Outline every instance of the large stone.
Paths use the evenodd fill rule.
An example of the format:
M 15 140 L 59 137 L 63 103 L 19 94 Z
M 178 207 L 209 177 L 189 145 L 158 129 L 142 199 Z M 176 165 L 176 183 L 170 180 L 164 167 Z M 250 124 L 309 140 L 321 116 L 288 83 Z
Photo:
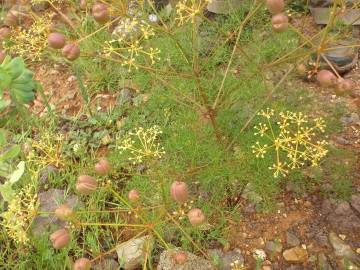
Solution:
M 157 270 L 214 270 L 216 269 L 209 261 L 205 259 L 188 252 L 184 252 L 187 254 L 187 261 L 181 265 L 176 263 L 173 258 L 177 251 L 178 250 L 166 250 L 160 255 L 160 259 L 159 263 L 157 267 Z
M 360 256 L 353 251 L 351 247 L 351 246 L 348 245 L 333 232 L 330 232 L 329 237 L 329 241 L 334 250 L 335 255 L 338 257 L 352 261 L 352 262 L 360 265 Z
M 218 14 L 228 14 L 234 11 L 240 7 L 242 1 L 240 0 L 214 0 L 210 1 L 207 7 L 208 11 Z
M 304 249 L 301 247 L 297 246 L 290 249 L 288 249 L 283 252 L 283 256 L 286 261 L 293 262 L 304 262 L 306 261 L 308 257 L 308 253 L 306 249 Z
M 222 250 L 218 249 L 213 249 L 208 251 L 209 256 L 211 257 L 213 262 L 214 261 L 218 263 L 216 265 L 219 270 L 232 270 L 231 264 L 235 261 L 240 265 L 244 264 L 244 257 L 243 257 L 240 249 L 235 249 L 230 251 L 224 252 Z
M 150 256 L 153 246 L 154 240 L 152 236 L 144 236 L 139 238 L 135 238 L 121 244 L 116 247 L 116 251 L 118 256 L 118 260 L 122 268 L 129 270 L 135 269 L 142 265 L 146 256 Z
M 74 208 L 79 204 L 77 196 L 73 195 L 66 197 L 64 190 L 56 189 L 50 189 L 47 191 L 39 193 L 39 207 L 38 212 L 53 212 L 57 209 L 59 205 L 65 203 L 72 208 Z M 34 235 L 39 235 L 45 231 L 52 226 L 59 227 L 63 227 L 65 224 L 65 222 L 60 220 L 54 215 L 50 215 L 44 216 L 39 216 L 34 219 L 33 224 L 32 231 Z
M 360 219 L 353 210 L 348 202 L 342 202 L 338 203 L 328 200 L 323 201 L 322 212 L 326 217 L 326 221 L 328 221 L 333 228 L 342 233 L 356 231 L 360 229 Z

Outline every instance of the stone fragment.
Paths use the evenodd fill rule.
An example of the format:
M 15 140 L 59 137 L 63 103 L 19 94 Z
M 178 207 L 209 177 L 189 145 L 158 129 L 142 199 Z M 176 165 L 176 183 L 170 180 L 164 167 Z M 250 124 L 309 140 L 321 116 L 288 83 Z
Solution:
M 302 248 L 302 247 L 297 246 L 286 250 L 283 252 L 283 256 L 286 261 L 293 262 L 303 262 L 307 261 L 308 257 L 308 255 L 307 250 Z
M 154 240 L 152 236 L 144 236 L 139 238 L 135 238 L 128 241 L 120 244 L 116 247 L 116 251 L 118 256 L 118 260 L 122 268 L 129 270 L 136 269 L 142 265 L 147 254 L 150 256 L 153 246 L 153 242 Z

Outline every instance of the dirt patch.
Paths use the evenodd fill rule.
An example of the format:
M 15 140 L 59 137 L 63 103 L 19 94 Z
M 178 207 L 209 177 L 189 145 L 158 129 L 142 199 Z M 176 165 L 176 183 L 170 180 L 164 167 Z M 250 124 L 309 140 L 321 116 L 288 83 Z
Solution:
M 85 103 L 83 98 L 76 78 L 72 73 L 67 66 L 63 66 L 57 65 L 53 66 L 48 64 L 39 64 L 32 67 L 34 71 L 35 79 L 41 84 L 48 103 L 54 112 L 67 116 L 75 116 L 85 111 L 84 109 Z M 90 97 L 90 105 L 91 109 L 99 111 L 107 111 L 116 104 L 118 94 L 101 93 Z M 46 103 L 40 93 L 39 90 L 36 95 L 36 98 L 30 108 L 33 113 L 42 117 L 47 110 Z

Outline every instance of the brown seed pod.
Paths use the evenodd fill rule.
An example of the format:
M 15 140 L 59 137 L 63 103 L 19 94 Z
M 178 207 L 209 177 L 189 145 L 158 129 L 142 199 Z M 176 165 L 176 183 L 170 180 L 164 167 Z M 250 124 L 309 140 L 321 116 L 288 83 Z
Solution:
M 188 217 L 191 224 L 191 225 L 196 226 L 202 225 L 205 221 L 206 218 L 201 209 L 195 208 L 193 209 L 191 209 L 188 213 Z
M 74 213 L 72 209 L 66 204 L 61 204 L 55 211 L 55 216 L 61 220 L 68 220 L 74 217 Z
M 335 75 L 330 71 L 328 70 L 322 70 L 318 72 L 316 78 L 320 85 L 324 87 L 328 87 L 333 86 L 337 83 L 337 79 Z
M 188 257 L 186 252 L 181 251 L 177 252 L 174 256 L 174 259 L 176 263 L 177 264 L 181 265 L 185 263 L 187 261 Z
M 102 3 L 95 3 L 92 8 L 92 14 L 95 20 L 99 23 L 103 24 L 109 21 L 110 19 L 110 13 L 107 5 L 106 5 Z
M 133 189 L 131 190 L 130 190 L 128 194 L 128 198 L 130 202 L 135 203 L 138 201 L 139 201 L 140 197 L 140 193 L 137 190 Z
M 285 31 L 288 27 L 289 22 L 288 15 L 287 17 L 284 13 L 280 13 L 275 15 L 271 18 L 272 26 L 273 31 L 277 32 L 281 32 Z
M 60 33 L 50 33 L 48 37 L 48 43 L 50 47 L 56 49 L 60 49 L 64 47 L 66 42 L 66 36 Z
M 71 239 L 70 233 L 65 229 L 59 229 L 50 235 L 50 240 L 52 243 L 52 244 L 55 249 L 59 249 L 63 248 L 69 244 Z
M 354 90 L 356 85 L 354 81 L 350 79 L 346 79 L 340 78 L 337 83 L 337 90 L 342 93 L 348 92 Z
M 79 47 L 75 44 L 68 44 L 64 46 L 62 52 L 63 56 L 69 60 L 72 61 L 76 60 L 80 55 L 80 51 Z
M 95 164 L 94 168 L 96 173 L 99 175 L 104 175 L 108 174 L 111 170 L 111 168 L 110 164 L 107 159 L 103 158 L 104 159 L 99 160 L 99 162 Z
M 268 9 L 270 12 L 271 13 L 275 15 L 275 14 L 279 14 L 279 13 L 283 12 L 285 5 L 284 0 L 266 0 L 266 5 Z
M 188 197 L 188 188 L 186 182 L 176 181 L 172 183 L 170 190 L 171 197 L 176 201 L 181 204 L 185 203 L 187 201 Z
M 8 26 L 4 26 L 0 28 L 0 40 L 4 40 L 9 38 L 11 34 L 11 30 Z
M 86 195 L 92 194 L 92 193 L 96 191 L 97 187 L 97 182 L 93 177 L 86 175 L 81 175 L 80 177 L 79 175 L 76 185 L 76 190 L 80 193 Z
M 75 270 L 90 270 L 91 266 L 91 261 L 89 259 L 85 258 L 81 258 L 77 259 L 74 263 L 73 268 Z

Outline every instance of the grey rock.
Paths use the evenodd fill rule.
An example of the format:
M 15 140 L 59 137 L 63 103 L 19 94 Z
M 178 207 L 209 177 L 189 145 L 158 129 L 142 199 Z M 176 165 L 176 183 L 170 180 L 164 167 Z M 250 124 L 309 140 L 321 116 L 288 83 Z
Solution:
M 352 196 L 351 199 L 351 205 L 359 214 L 360 212 L 360 194 L 356 194 Z
M 252 187 L 251 183 L 248 183 L 243 191 L 241 195 L 241 197 L 251 202 L 256 204 L 261 202 L 262 201 L 262 197 L 254 191 L 253 187 Z
M 143 261 L 146 256 L 146 254 L 150 254 L 152 250 L 154 240 L 152 236 L 144 236 L 139 238 L 135 238 L 121 244 L 116 247 L 116 251 L 118 256 L 118 260 L 121 267 L 125 268 L 126 270 L 130 270 L 135 269 L 142 265 Z
M 55 166 L 51 165 L 49 165 L 40 171 L 39 182 L 41 185 L 45 185 L 48 181 L 51 174 L 55 174 L 59 171 L 58 170 Z
M 71 208 L 75 208 L 78 204 L 79 205 L 77 196 L 73 195 L 66 197 L 64 190 L 56 189 L 51 189 L 45 192 L 41 192 L 38 197 L 39 197 L 39 212 L 52 212 L 56 210 L 59 205 L 64 203 L 68 204 Z M 32 231 L 34 235 L 40 235 L 52 225 L 59 227 L 63 227 L 65 224 L 65 222 L 60 220 L 52 214 L 47 216 L 39 216 L 34 219 L 32 227 Z
M 294 247 L 300 245 L 300 241 L 298 237 L 293 233 L 289 231 L 287 231 L 286 234 L 286 244 L 291 247 Z
M 174 249 L 172 250 L 167 250 L 163 252 L 160 256 L 159 265 L 158 263 L 157 270 L 213 270 L 217 269 L 211 264 L 211 262 L 205 259 L 188 252 L 186 252 L 187 256 L 187 261 L 183 264 L 180 265 L 175 263 L 173 256 L 178 251 Z
M 272 256 L 278 253 L 282 253 L 281 252 L 283 248 L 282 244 L 279 242 L 271 241 L 267 241 L 265 245 L 265 249 L 266 253 L 270 256 Z
M 325 231 L 321 231 L 317 233 L 314 237 L 316 241 L 317 245 L 319 245 L 321 247 L 330 247 L 330 245 L 328 240 L 327 233 Z
M 93 265 L 91 269 L 94 270 L 118 270 L 119 268 L 119 264 L 114 259 L 106 258 Z
M 353 251 L 351 247 L 351 246 L 348 245 L 333 232 L 330 232 L 329 237 L 329 241 L 334 250 L 335 255 L 338 257 L 350 260 L 351 261 L 356 264 L 360 264 L 360 256 Z
M 326 221 L 330 223 L 331 226 L 341 232 L 355 231 L 360 229 L 360 219 L 353 210 L 348 202 L 343 202 L 337 203 L 329 200 L 325 200 L 322 206 L 322 212 L 326 217 Z
M 349 125 L 356 124 L 360 123 L 360 118 L 358 114 L 356 113 L 352 113 L 348 116 L 345 116 L 341 118 L 341 122 L 346 125 Z
M 234 261 L 238 261 L 240 265 L 244 264 L 244 257 L 243 257 L 240 249 L 235 249 L 230 251 L 224 252 L 222 250 L 218 249 L 213 249 L 208 251 L 209 256 L 212 258 L 213 262 L 215 262 L 219 270 L 232 270 L 231 265 Z

